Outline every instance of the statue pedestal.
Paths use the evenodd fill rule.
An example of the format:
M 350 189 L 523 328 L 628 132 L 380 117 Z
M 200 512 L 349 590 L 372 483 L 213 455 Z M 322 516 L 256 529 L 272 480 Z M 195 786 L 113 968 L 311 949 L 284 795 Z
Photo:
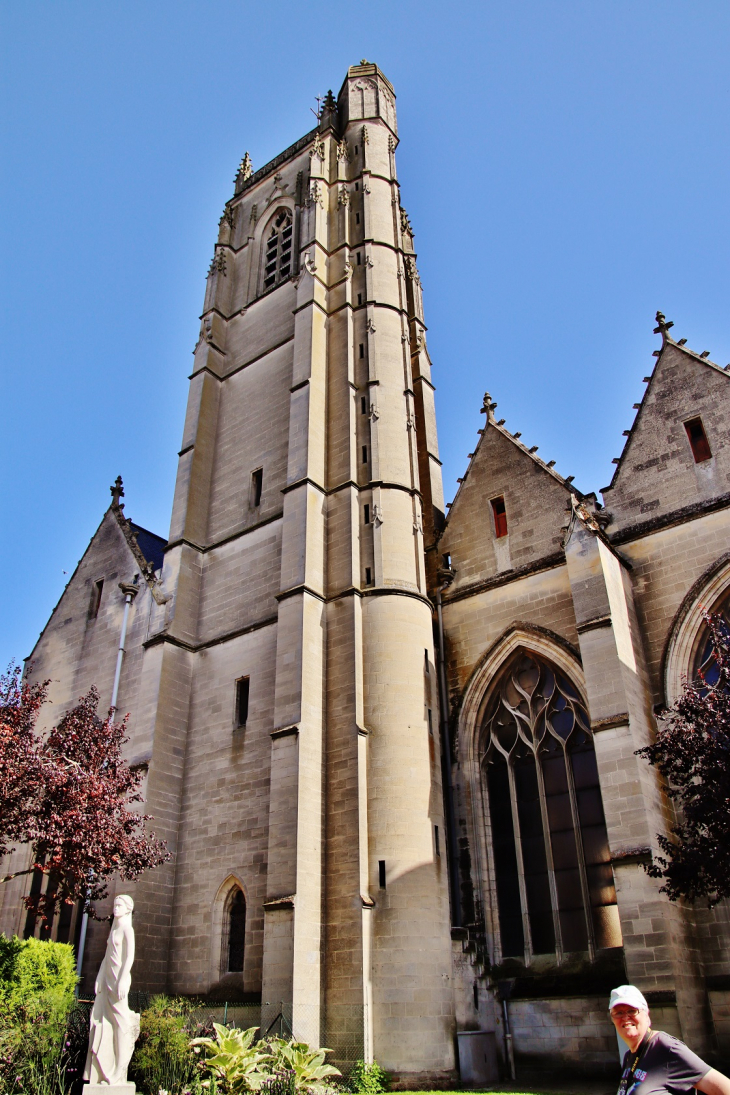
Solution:
M 134 1082 L 123 1082 L 125 1083 L 112 1085 L 92 1083 L 85 1083 L 83 1089 L 83 1095 L 136 1095 L 136 1088 Z

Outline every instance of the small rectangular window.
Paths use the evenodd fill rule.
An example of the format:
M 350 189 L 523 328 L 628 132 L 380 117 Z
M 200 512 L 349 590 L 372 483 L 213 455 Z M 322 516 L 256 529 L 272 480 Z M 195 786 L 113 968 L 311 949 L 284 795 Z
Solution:
M 447 569 L 451 569 L 451 554 L 448 552 L 442 554 L 442 558 L 443 566 Z
M 359 356 L 361 359 L 364 358 L 364 344 L 359 344 Z
M 370 585 L 372 581 L 371 572 L 371 568 L 367 567 L 365 569 L 365 584 Z
M 386 864 L 384 860 L 380 860 L 378 863 L 379 885 L 379 889 L 386 889 Z
M 263 479 L 263 469 L 259 468 L 252 473 L 251 482 L 251 501 L 254 508 L 258 507 L 261 503 Z
M 361 306 L 362 304 L 362 294 L 360 293 L 358 293 L 357 298 L 358 302 L 358 306 Z
M 432 710 L 429 707 L 427 710 L 427 718 L 429 735 L 433 736 Z
M 361 399 L 361 413 L 366 415 L 367 411 L 367 399 L 363 396 Z
M 370 505 L 365 503 L 364 508 L 364 524 L 370 524 Z
M 435 848 L 436 857 L 440 857 L 440 841 L 439 830 L 438 826 L 434 826 Z
M 505 502 L 503 496 L 490 501 L 494 518 L 495 534 L 495 538 L 501 538 L 507 535 L 507 520 L 506 515 Z
M 361 265 L 361 253 L 357 253 L 357 264 L 360 265 Z
M 697 417 L 684 423 L 690 444 L 695 462 L 698 463 L 710 459 L 712 455 L 701 418 Z
M 359 182 L 356 182 L 355 185 L 355 190 L 358 191 L 359 191 Z M 355 152 L 357 152 L 357 145 L 355 148 Z
M 360 222 L 360 216 L 359 212 L 356 212 L 356 224 L 359 224 Z
M 428 649 L 424 649 L 425 671 L 426 675 L 430 675 L 430 671 L 429 654 Z
M 104 583 L 103 578 L 94 583 L 92 590 L 92 594 L 89 614 L 90 618 L 97 618 L 99 611 L 101 602 Z
M 362 464 L 367 464 L 368 454 L 367 446 L 362 446 Z
M 249 702 L 249 691 L 250 677 L 244 677 L 236 680 L 236 709 L 235 718 L 237 727 L 245 727 L 248 718 Z

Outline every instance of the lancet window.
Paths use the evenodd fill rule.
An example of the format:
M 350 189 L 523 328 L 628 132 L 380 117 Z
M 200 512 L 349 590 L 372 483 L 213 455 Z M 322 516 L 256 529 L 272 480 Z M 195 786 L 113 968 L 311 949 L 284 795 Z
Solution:
M 268 237 L 265 241 L 264 274 L 264 289 L 270 289 L 290 277 L 292 265 L 292 248 L 293 226 L 292 213 L 288 210 L 282 208 L 276 216 L 270 228 Z
M 244 964 L 244 956 L 246 913 L 246 904 L 244 895 L 240 888 L 236 887 L 231 894 L 227 906 L 228 929 L 227 964 L 227 972 L 243 972 Z
M 587 951 L 620 946 L 622 941 L 593 741 L 586 707 L 573 683 L 551 663 L 522 649 L 513 656 L 499 675 L 486 705 L 481 735 L 481 773 L 495 885 L 502 957 L 519 957 L 529 962 L 532 955 Z

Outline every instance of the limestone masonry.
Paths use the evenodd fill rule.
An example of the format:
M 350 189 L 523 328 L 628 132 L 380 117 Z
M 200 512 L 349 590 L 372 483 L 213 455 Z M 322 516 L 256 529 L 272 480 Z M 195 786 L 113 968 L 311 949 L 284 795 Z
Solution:
M 374 64 L 351 66 L 338 97 L 327 95 L 316 128 L 256 173 L 246 155 L 221 219 L 196 347 L 168 541 L 126 519 L 121 484 L 31 656 L 33 675 L 52 678 L 53 721 L 94 683 L 109 703 L 126 594 L 134 586 L 117 707 L 130 715 L 129 760 L 145 769 L 145 806 L 174 858 L 133 885 L 137 947 L 134 987 L 277 1008 L 300 1036 L 333 1047 L 336 1061 L 375 1057 L 403 1086 L 452 1082 L 482 1055 L 506 1071 L 511 1046 L 519 1069 L 560 1066 L 593 1073 L 616 1069 L 616 1038 L 606 1018 L 608 990 L 626 979 L 642 987 L 658 1024 L 710 1056 L 730 1049 L 730 924 L 725 903 L 712 910 L 669 903 L 644 870 L 673 816 L 653 769 L 635 755 L 707 653 L 702 610 L 730 607 L 730 374 L 670 335 L 672 325 L 657 315 L 660 349 L 604 503 L 581 493 L 505 428 L 487 394 L 483 428 L 453 504 L 445 517 L 429 356 L 413 236 L 396 177 L 397 124 L 393 88 Z M 1 889 L 0 930 L 40 934 L 22 908 L 23 878 Z M 106 925 L 90 923 L 84 958 L 84 987 L 89 991 L 106 942 Z M 52 926 L 53 938 L 78 939 L 82 917 L 77 909 Z

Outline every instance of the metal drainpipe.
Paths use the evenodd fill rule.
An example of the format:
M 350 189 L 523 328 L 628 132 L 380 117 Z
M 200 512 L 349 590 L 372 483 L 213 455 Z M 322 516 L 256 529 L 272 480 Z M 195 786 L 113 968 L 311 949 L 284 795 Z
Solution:
M 442 779 L 444 794 L 447 829 L 448 863 L 452 926 L 461 927 L 461 908 L 454 808 L 451 773 L 446 674 L 444 652 L 444 639 L 442 609 L 442 587 L 438 587 L 436 592 L 439 684 L 439 698 L 440 704 Z
M 130 608 L 131 604 L 139 590 L 138 586 L 139 574 L 135 574 L 133 583 L 119 583 L 119 587 L 125 595 L 124 611 L 116 664 L 110 707 L 113 718 L 116 713 L 118 692 L 122 666 L 125 650 L 126 635 Z M 88 912 L 84 910 L 79 938 L 76 972 L 78 979 L 81 976 L 88 924 Z

